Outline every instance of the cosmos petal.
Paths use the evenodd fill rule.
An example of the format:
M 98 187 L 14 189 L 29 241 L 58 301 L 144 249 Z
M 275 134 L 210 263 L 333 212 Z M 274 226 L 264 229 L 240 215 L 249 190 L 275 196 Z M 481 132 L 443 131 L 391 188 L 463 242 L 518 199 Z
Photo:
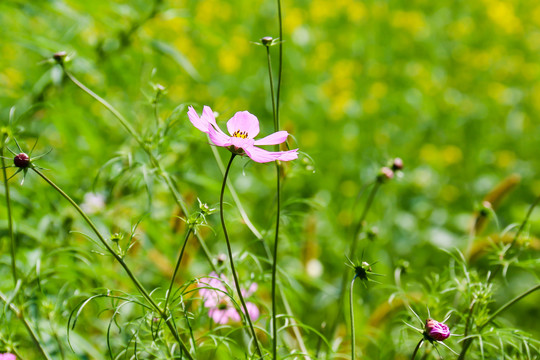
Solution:
M 294 160 L 298 158 L 298 149 L 294 149 L 294 150 L 285 151 L 281 152 L 281 154 L 278 159 L 278 160 L 283 161 L 289 161 Z
M 231 138 L 224 134 L 215 130 L 211 125 L 209 128 L 208 134 L 212 143 L 218 146 L 225 147 L 232 145 Z
M 214 113 L 210 107 L 208 106 L 204 106 L 203 111 L 201 118 L 203 118 L 207 121 L 220 133 L 224 135 L 226 135 L 220 128 L 217 124 Z
M 210 124 L 206 116 L 199 117 L 197 113 L 192 106 L 190 106 L 188 111 L 188 115 L 189 119 L 194 126 L 201 131 L 207 133 L 209 132 Z
M 232 136 L 236 131 L 242 132 L 246 132 L 249 139 L 253 139 L 256 135 L 257 136 L 260 130 L 259 127 L 259 122 L 257 117 L 247 111 L 242 111 L 236 113 L 227 123 L 227 129 Z
M 244 148 L 244 150 L 249 157 L 254 161 L 259 163 L 263 163 L 270 162 L 277 160 L 281 154 L 281 152 L 272 152 L 253 146 L 251 147 Z
M 275 145 L 283 143 L 287 139 L 288 135 L 289 135 L 287 131 L 279 131 L 258 140 L 256 140 L 254 144 L 258 146 L 261 145 Z

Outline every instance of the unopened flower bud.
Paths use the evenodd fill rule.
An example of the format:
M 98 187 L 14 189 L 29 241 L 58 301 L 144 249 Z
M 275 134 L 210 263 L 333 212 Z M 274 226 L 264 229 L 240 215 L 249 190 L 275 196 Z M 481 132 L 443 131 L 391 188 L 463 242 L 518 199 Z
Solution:
M 216 261 L 217 259 L 217 264 L 219 265 L 223 265 L 225 262 L 227 258 L 225 254 L 224 255 L 223 253 L 218 255 Z
M 483 201 L 482 203 L 479 211 L 481 216 L 488 216 L 493 209 L 492 204 L 488 201 Z
M 60 64 L 62 64 L 67 55 L 68 54 L 64 51 L 59 51 L 61 52 L 55 52 L 57 53 L 53 54 L 53 59 Z
M 395 171 L 402 170 L 403 168 L 403 162 L 401 158 L 395 158 L 393 161 L 392 166 L 392 170 Z
M 375 226 L 368 230 L 366 234 L 368 239 L 372 241 L 376 239 L 378 235 L 379 231 L 377 227 L 376 228 Z
M 377 175 L 377 180 L 380 182 L 384 182 L 393 178 L 394 177 L 394 173 L 391 168 L 386 167 L 382 167 L 378 176 Z
M 27 168 L 30 166 L 31 160 L 30 162 L 30 157 L 25 153 L 20 153 L 14 157 L 14 165 L 19 168 Z
M 118 233 L 114 233 L 111 237 L 111 241 L 112 241 L 116 243 L 118 243 L 123 237 L 123 235 Z
M 435 320 L 431 319 L 427 319 L 426 322 L 424 335 L 430 340 L 443 341 L 447 339 L 450 335 L 450 331 L 448 326 Z
M 261 41 L 263 45 L 268 46 L 272 44 L 273 40 L 273 38 L 269 36 L 267 36 L 262 38 L 261 37 Z

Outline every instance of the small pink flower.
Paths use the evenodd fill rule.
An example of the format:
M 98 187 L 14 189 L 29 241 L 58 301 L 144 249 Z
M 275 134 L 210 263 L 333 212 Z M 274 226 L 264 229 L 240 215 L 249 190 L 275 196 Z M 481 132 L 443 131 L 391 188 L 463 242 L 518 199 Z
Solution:
M 425 333 L 430 339 L 438 341 L 444 341 L 450 336 L 450 332 L 449 327 L 445 324 L 432 319 L 427 319 L 425 327 Z
M 16 356 L 14 354 L 8 353 L 3 353 L 5 354 L 0 354 L 0 360 L 16 360 Z
M 214 271 L 206 278 L 201 278 L 199 282 L 199 293 L 204 301 L 204 306 L 209 309 L 208 313 L 214 322 L 220 324 L 226 324 L 230 322 L 240 322 L 241 320 L 240 316 L 227 293 L 227 289 L 225 286 L 226 279 L 224 275 L 218 276 Z M 246 302 L 246 306 L 250 317 L 252 320 L 256 320 L 260 314 L 259 310 L 256 305 L 250 302 Z M 249 297 L 257 288 L 257 284 L 253 283 L 247 291 L 242 290 L 243 297 Z
M 246 155 L 256 162 L 263 163 L 275 161 L 275 160 L 286 161 L 297 159 L 298 155 L 297 153 L 298 149 L 274 152 L 264 150 L 256 146 L 267 145 L 276 145 L 285 142 L 289 134 L 285 131 L 279 131 L 258 140 L 253 139 L 259 134 L 259 123 L 258 118 L 247 111 L 237 112 L 227 123 L 227 128 L 230 135 L 225 134 L 219 127 L 216 122 L 214 114 L 210 107 L 204 106 L 202 115 L 200 117 L 191 105 L 188 112 L 188 116 L 193 125 L 201 131 L 208 134 L 212 143 L 218 146 L 227 148 L 236 155 Z

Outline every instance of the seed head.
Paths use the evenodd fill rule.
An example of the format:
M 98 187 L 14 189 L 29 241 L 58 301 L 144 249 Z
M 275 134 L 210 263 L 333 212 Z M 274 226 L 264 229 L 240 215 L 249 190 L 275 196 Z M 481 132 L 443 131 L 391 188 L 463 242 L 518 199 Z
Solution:
M 29 167 L 31 163 L 30 158 L 26 153 L 20 153 L 14 157 L 14 164 L 16 167 L 24 169 Z

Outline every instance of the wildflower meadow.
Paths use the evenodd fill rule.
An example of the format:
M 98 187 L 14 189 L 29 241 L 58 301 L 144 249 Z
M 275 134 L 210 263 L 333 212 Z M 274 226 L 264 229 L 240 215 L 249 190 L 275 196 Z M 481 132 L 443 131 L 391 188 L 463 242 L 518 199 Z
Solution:
M 1 0 L 0 7 L 0 155 L 2 166 L 0 200 L 0 360 L 173 359 L 418 359 L 540 359 L 540 121 L 540 2 L 529 0 L 428 1 L 424 0 L 187 0 L 39 0 Z

